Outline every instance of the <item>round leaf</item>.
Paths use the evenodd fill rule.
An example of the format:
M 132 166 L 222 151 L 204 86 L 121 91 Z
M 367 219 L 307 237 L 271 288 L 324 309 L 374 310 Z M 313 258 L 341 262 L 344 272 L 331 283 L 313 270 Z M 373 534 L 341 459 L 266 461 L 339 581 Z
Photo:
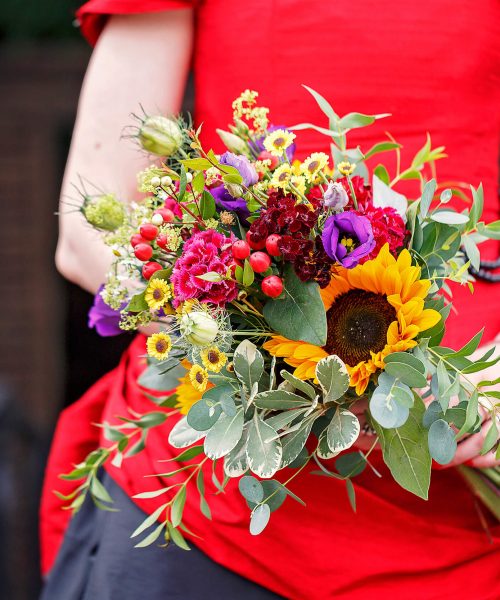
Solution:
M 218 405 L 214 405 L 214 402 L 206 398 L 202 398 L 191 407 L 187 416 L 187 422 L 192 428 L 198 431 L 207 431 L 216 423 L 220 416 L 222 411 L 221 407 Z
M 369 406 L 372 417 L 383 427 L 387 429 L 395 428 L 399 427 L 405 423 L 409 414 L 409 410 L 407 406 L 404 406 L 394 400 L 392 396 L 383 391 L 375 391 L 370 400 Z
M 270 508 L 268 504 L 259 505 L 251 514 L 250 529 L 251 535 L 258 535 L 264 530 L 268 523 L 270 518 Z
M 240 492 L 245 499 L 256 504 L 262 501 L 264 497 L 264 490 L 260 481 L 252 476 L 243 476 L 240 480 L 238 485 Z
M 455 454 L 457 448 L 457 444 L 454 432 L 447 422 L 443 419 L 438 419 L 432 423 L 429 429 L 428 440 L 429 450 L 432 457 L 436 462 L 443 465 L 451 462 Z
M 334 414 L 332 419 L 326 430 L 327 434 L 327 443 L 332 452 L 340 452 L 352 446 L 358 438 L 360 431 L 360 424 L 358 418 L 350 411 L 343 409 L 337 409 Z

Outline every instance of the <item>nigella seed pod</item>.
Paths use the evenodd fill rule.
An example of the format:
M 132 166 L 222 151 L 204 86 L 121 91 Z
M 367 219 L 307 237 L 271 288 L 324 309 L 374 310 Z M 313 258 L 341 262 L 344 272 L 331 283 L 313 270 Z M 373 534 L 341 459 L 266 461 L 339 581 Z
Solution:
M 145 150 L 153 154 L 164 157 L 172 156 L 181 147 L 183 140 L 183 135 L 181 130 L 175 120 L 161 116 L 148 116 L 143 120 L 139 129 L 138 136 L 140 143 Z
M 243 189 L 240 185 L 232 183 L 225 183 L 224 186 L 228 193 L 234 198 L 238 198 L 242 197 L 243 193 Z
M 249 154 L 248 147 L 244 140 L 238 136 L 230 132 L 220 129 L 215 129 L 224 144 L 229 151 L 234 153 L 238 155 L 242 154 L 247 155 Z
M 126 216 L 125 206 L 112 194 L 103 194 L 96 196 L 84 196 L 84 201 L 81 210 L 87 222 L 95 228 L 106 231 L 112 232 L 117 230 L 124 223 Z
M 180 331 L 187 341 L 193 345 L 202 347 L 210 345 L 216 338 L 219 331 L 219 327 L 216 320 L 208 314 L 202 311 L 192 311 L 182 316 L 180 323 Z

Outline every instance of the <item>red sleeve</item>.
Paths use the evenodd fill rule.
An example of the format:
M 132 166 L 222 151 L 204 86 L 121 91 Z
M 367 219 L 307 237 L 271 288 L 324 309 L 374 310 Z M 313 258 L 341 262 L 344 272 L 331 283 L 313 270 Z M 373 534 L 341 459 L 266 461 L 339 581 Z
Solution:
M 194 4 L 193 0 L 89 0 L 77 11 L 76 15 L 83 35 L 92 46 L 95 45 L 109 15 L 117 14 L 121 15 L 154 12 L 187 8 Z

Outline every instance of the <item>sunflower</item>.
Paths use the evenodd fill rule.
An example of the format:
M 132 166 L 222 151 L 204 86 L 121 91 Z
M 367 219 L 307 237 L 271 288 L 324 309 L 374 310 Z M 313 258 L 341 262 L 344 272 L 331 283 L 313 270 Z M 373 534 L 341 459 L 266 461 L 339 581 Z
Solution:
M 161 279 L 153 278 L 150 281 L 146 290 L 145 299 L 149 307 L 156 310 L 162 308 L 171 297 L 172 293 L 171 288 L 167 282 Z
M 373 373 L 384 368 L 384 357 L 394 352 L 409 350 L 418 344 L 415 339 L 420 333 L 434 326 L 440 320 L 440 315 L 436 310 L 424 308 L 424 301 L 431 285 L 430 280 L 420 280 L 420 267 L 411 265 L 411 254 L 404 249 L 397 259 L 392 256 L 386 243 L 376 258 L 349 270 L 341 268 L 333 275 L 330 283 L 321 293 L 327 316 L 327 341 L 323 348 L 305 342 L 288 340 L 282 336 L 274 336 L 263 347 L 273 355 L 284 358 L 285 362 L 295 368 L 294 375 L 302 379 L 315 379 L 315 365 L 326 355 L 336 354 L 345 362 L 350 376 L 350 385 L 355 388 L 358 395 L 363 394 Z
M 181 363 L 188 371 L 184 376 L 179 378 L 179 384 L 174 392 L 177 396 L 177 403 L 175 406 L 181 414 L 186 415 L 192 406 L 202 398 L 202 393 L 195 388 L 191 382 L 189 374 L 192 364 L 188 360 L 184 359 Z M 208 382 L 207 389 L 214 387 L 212 383 Z
M 172 341 L 170 336 L 166 333 L 160 332 L 151 335 L 147 340 L 147 349 L 148 355 L 155 358 L 159 360 L 163 360 L 167 358 L 169 354 L 172 347 Z
M 208 382 L 208 374 L 207 370 L 200 366 L 196 364 L 191 367 L 189 372 L 189 376 L 191 383 L 196 390 L 200 392 L 204 392 L 206 390 Z
M 275 156 L 279 157 L 283 156 L 284 151 L 290 146 L 291 146 L 296 136 L 294 133 L 282 129 L 278 129 L 267 135 L 263 142 L 263 144 L 266 150 Z
M 217 373 L 219 373 L 226 363 L 227 361 L 227 357 L 225 353 L 220 350 L 215 346 L 211 346 L 200 353 L 203 365 L 208 370 Z

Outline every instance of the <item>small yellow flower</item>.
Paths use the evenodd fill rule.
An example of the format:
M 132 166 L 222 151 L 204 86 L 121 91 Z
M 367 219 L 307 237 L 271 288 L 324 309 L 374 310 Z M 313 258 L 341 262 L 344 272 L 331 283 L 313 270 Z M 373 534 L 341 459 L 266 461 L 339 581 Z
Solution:
M 171 297 L 172 293 L 171 288 L 167 282 L 161 279 L 152 278 L 150 281 L 145 294 L 145 300 L 150 308 L 156 310 L 162 308 Z
M 201 357 L 203 364 L 205 368 L 216 373 L 220 372 L 222 368 L 223 368 L 227 361 L 227 357 L 225 353 L 221 351 L 215 346 L 211 346 L 201 352 Z
M 189 377 L 192 384 L 195 389 L 200 392 L 204 392 L 206 390 L 208 382 L 208 374 L 207 370 L 200 366 L 195 364 L 191 368 L 189 372 Z
M 148 286 L 144 297 L 150 308 L 157 310 L 163 307 L 172 296 L 172 291 L 167 282 L 162 279 L 151 279 Z
M 285 189 L 288 185 L 290 181 L 292 174 L 291 166 L 286 163 L 279 167 L 274 171 L 273 176 L 269 184 L 274 187 L 279 188 Z
M 294 139 L 295 139 L 296 135 L 292 133 L 282 129 L 278 129 L 267 135 L 263 142 L 265 149 L 275 156 L 279 157 L 283 156 L 284 151 L 292 144 Z
M 306 186 L 306 181 L 305 177 L 298 175 L 300 176 L 292 176 L 291 179 L 291 183 L 297 191 L 299 195 L 303 195 L 305 194 Z
M 323 170 L 328 164 L 329 159 L 328 155 L 322 152 L 315 152 L 310 155 L 302 164 L 302 171 L 306 178 L 311 182 L 315 179 L 319 172 Z
M 356 164 L 348 162 L 349 161 L 341 161 L 337 166 L 338 170 L 342 175 L 347 176 L 351 175 L 354 171 L 356 167 Z
M 168 334 L 160 332 L 151 335 L 147 340 L 147 349 L 148 355 L 159 360 L 163 360 L 167 358 L 169 354 L 172 347 L 172 342 L 171 338 Z

